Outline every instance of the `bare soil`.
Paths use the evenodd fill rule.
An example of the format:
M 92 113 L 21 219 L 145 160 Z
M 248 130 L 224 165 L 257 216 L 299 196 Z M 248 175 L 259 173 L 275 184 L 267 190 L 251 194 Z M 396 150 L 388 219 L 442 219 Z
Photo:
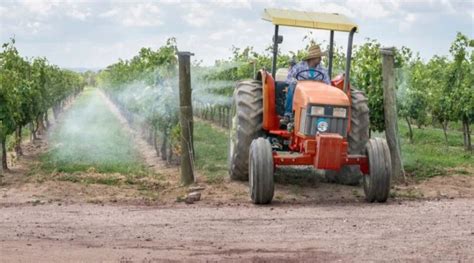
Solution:
M 124 122 L 125 128 L 136 142 L 145 162 L 154 170 L 165 176 L 165 187 L 155 191 L 144 191 L 124 185 L 115 186 L 94 184 L 87 185 L 57 180 L 55 175 L 46 174 L 38 168 L 38 155 L 47 150 L 47 139 L 24 143 L 25 156 L 13 162 L 12 171 L 0 178 L 0 262 L 66 262 L 71 261 L 98 262 L 227 261 L 279 262 L 356 261 L 447 261 L 474 262 L 474 171 L 468 167 L 462 175 L 453 170 L 450 176 L 437 177 L 421 182 L 394 185 L 391 197 L 386 204 L 368 204 L 364 202 L 362 188 L 321 183 L 316 173 L 311 175 L 304 170 L 299 171 L 305 179 L 298 178 L 283 170 L 278 171 L 274 203 L 270 206 L 253 206 L 249 200 L 247 183 L 225 181 L 218 184 L 206 184 L 199 175 L 196 185 L 203 186 L 201 201 L 188 205 L 181 201 L 189 189 L 179 185 L 179 169 L 167 165 L 157 158 L 152 149 Z M 104 176 L 91 171 L 83 176 Z
M 374 261 L 443 261 L 474 262 L 474 199 L 458 199 L 453 200 L 406 202 L 390 202 L 386 204 L 361 204 L 357 203 L 303 206 L 290 206 L 277 203 L 271 206 L 261 207 L 250 205 L 208 206 L 204 205 L 188 206 L 181 204 L 172 207 L 80 204 L 64 205 L 56 203 L 35 206 L 19 204 L 1 208 L 0 216 L 0 262 L 96 262 L 100 261 L 111 262 L 211 261 L 298 262 L 338 261 L 347 262 Z

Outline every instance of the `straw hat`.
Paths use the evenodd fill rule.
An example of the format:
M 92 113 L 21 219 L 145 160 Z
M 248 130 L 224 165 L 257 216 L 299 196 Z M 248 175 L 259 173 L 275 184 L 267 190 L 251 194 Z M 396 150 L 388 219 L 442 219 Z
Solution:
M 311 45 L 308 50 L 308 55 L 302 59 L 304 60 L 308 60 L 314 58 L 318 58 L 324 56 L 326 56 L 326 52 L 322 52 L 320 46 L 318 45 Z

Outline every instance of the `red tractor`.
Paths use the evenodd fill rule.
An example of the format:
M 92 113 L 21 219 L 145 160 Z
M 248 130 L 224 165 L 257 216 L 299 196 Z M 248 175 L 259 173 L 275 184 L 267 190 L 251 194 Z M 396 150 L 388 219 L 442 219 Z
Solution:
M 385 202 L 389 194 L 392 168 L 389 149 L 385 140 L 380 138 L 369 139 L 369 111 L 364 93 L 350 86 L 350 75 L 352 40 L 358 26 L 341 14 L 333 14 L 272 9 L 265 9 L 263 19 L 272 22 L 275 26 L 272 68 L 272 74 L 263 69 L 259 71 L 255 80 L 239 82 L 234 91 L 229 149 L 229 172 L 232 180 L 249 180 L 251 200 L 257 204 L 267 204 L 272 201 L 274 193 L 274 171 L 277 166 L 292 165 L 312 166 L 316 169 L 325 170 L 328 178 L 337 182 L 353 184 L 358 182 L 361 175 L 367 202 Z M 283 37 L 278 35 L 279 25 L 330 30 L 328 62 L 328 73 L 331 78 L 332 68 L 334 31 L 349 33 L 345 74 L 334 77 L 329 85 L 315 80 L 297 80 L 293 102 L 294 125 L 291 130 L 279 124 L 283 113 L 281 109 L 281 97 L 287 84 L 283 81 L 275 81 L 278 45 L 282 42 Z

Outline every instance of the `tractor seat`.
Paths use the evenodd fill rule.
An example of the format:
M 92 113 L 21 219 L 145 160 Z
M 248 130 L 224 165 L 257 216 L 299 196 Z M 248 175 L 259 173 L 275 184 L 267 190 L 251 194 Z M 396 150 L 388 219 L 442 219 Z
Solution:
M 285 90 L 288 86 L 288 84 L 286 82 L 282 81 L 276 81 L 275 84 L 275 101 L 276 111 L 279 116 L 283 116 L 285 112 L 285 108 L 286 94 Z
M 276 111 L 279 116 L 283 116 L 285 112 L 285 108 L 286 94 L 285 90 L 288 86 L 287 82 L 286 84 L 286 80 L 288 73 L 288 68 L 280 68 L 276 70 L 275 81 L 275 101 Z

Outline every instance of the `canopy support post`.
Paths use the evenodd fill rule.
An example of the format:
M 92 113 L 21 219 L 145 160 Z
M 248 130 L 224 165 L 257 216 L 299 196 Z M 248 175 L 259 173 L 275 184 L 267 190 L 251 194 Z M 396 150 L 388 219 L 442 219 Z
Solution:
M 344 86 L 343 90 L 346 94 L 348 89 L 350 80 L 350 74 L 351 62 L 352 50 L 353 36 L 357 29 L 357 27 L 355 27 L 350 31 L 349 36 L 348 45 L 347 49 L 346 62 L 345 75 Z
M 328 67 L 328 71 L 329 79 L 332 79 L 332 75 L 333 59 L 333 54 L 334 36 L 334 32 L 332 29 L 330 32 L 329 49 L 329 56 Z
M 272 69 L 272 76 L 275 80 L 276 70 L 277 61 L 278 49 L 278 37 L 279 25 L 275 25 L 275 31 L 273 39 L 273 52 Z

